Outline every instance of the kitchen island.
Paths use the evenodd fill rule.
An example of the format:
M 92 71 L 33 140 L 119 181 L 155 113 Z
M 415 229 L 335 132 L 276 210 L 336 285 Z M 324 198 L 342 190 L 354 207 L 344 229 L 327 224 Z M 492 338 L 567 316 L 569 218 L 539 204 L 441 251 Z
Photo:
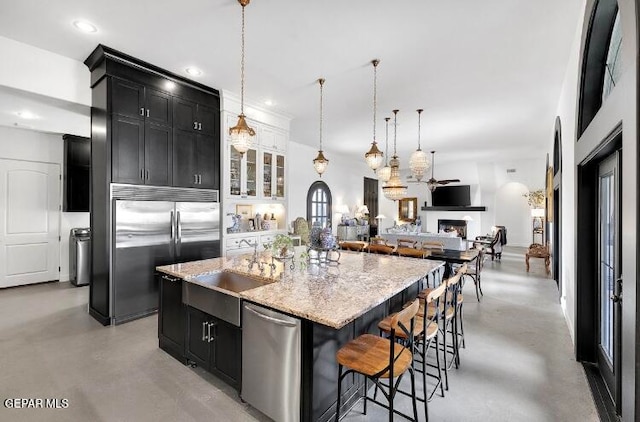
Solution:
M 247 321 L 242 321 L 239 314 L 227 317 L 200 325 L 189 322 L 190 300 L 197 296 L 189 291 L 204 289 L 233 297 L 246 304 L 254 304 L 299 320 L 299 355 L 294 361 L 299 362 L 300 386 L 294 390 L 299 393 L 299 421 L 328 421 L 335 415 L 338 370 L 334 355 L 340 347 L 353 338 L 364 333 L 378 334 L 377 323 L 388 314 L 401 308 L 404 303 L 414 298 L 422 287 L 426 276 L 436 277 L 442 272 L 443 264 L 436 261 L 359 253 L 343 252 L 339 265 L 322 266 L 312 265 L 303 271 L 290 269 L 279 262 L 275 262 L 275 268 L 258 263 L 272 263 L 269 254 L 262 254 L 258 260 L 250 255 L 222 258 L 158 267 L 160 273 L 168 275 L 172 281 L 181 280 L 181 299 L 186 308 L 185 335 L 217 339 L 218 353 L 240 359 L 243 344 L 237 340 L 243 333 L 220 340 L 219 333 L 229 329 L 225 321 L 237 321 L 238 332 L 246 328 Z M 354 377 L 343 383 L 343 401 L 345 408 L 351 406 L 363 392 L 364 380 Z M 257 284 L 251 288 L 234 291 L 226 288 L 240 279 L 224 285 L 219 281 L 222 275 L 227 278 L 238 277 L 254 280 Z M 159 332 L 161 347 L 180 359 L 179 349 L 167 350 L 163 345 L 163 304 L 168 302 L 161 296 Z M 269 379 L 249 380 L 265 389 L 277 389 L 279 382 L 271 384 Z M 191 361 L 189 350 L 190 340 L 185 338 L 186 359 Z M 216 365 L 234 369 L 233 361 Z M 243 379 L 236 379 L 234 384 L 240 391 Z M 174 284 L 162 281 L 177 292 Z M 221 350 L 228 345 L 232 350 Z M 209 333 L 212 325 L 215 334 Z M 171 323 L 164 318 L 164 325 Z

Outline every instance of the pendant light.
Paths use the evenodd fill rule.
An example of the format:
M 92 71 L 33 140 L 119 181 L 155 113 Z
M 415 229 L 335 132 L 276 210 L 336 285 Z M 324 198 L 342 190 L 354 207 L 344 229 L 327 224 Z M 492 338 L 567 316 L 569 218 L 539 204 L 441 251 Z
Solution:
M 418 117 L 418 149 L 411 155 L 409 163 L 410 170 L 415 179 L 420 182 L 425 175 L 425 172 L 429 169 L 430 165 L 429 161 L 428 156 L 425 152 L 421 150 L 421 114 L 423 111 L 423 109 L 417 109 Z
M 245 58 L 245 8 L 250 2 L 250 0 L 237 0 L 242 7 L 242 20 L 241 43 L 241 109 L 236 126 L 229 129 L 229 134 L 231 138 L 231 143 L 236 150 L 242 155 L 252 146 L 255 135 L 255 130 L 246 123 L 244 112 L 244 80 Z
M 327 167 L 329 162 L 323 154 L 322 145 L 323 114 L 323 86 L 326 79 L 320 78 L 318 81 L 320 88 L 320 100 L 319 139 L 319 149 L 317 157 L 313 160 L 313 164 L 316 171 L 319 174 L 320 178 L 325 171 Z
M 379 60 L 375 59 L 372 62 L 374 68 L 373 101 L 373 139 L 370 150 L 365 154 L 365 159 L 369 167 L 374 171 L 379 168 L 382 163 L 383 153 L 378 149 L 376 139 L 376 129 L 377 95 L 377 67 L 379 63 Z
M 385 121 L 385 166 L 377 170 L 378 178 L 384 182 L 388 182 L 391 176 L 391 168 L 388 163 L 387 156 L 388 158 L 388 127 L 390 118 L 386 116 Z
M 394 154 L 389 163 L 391 168 L 391 177 L 387 183 L 383 188 L 383 193 L 386 198 L 395 201 L 406 197 L 407 193 L 407 186 L 402 184 L 402 180 L 400 178 L 399 166 L 400 162 L 397 156 L 396 148 L 397 138 L 397 114 L 399 110 L 393 110 L 394 116 Z

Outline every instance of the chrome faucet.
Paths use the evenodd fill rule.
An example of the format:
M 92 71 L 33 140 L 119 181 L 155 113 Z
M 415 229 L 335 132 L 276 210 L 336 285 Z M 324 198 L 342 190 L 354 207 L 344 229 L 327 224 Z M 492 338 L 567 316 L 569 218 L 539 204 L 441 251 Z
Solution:
M 238 246 L 242 246 L 243 244 L 247 244 L 246 245 L 254 248 L 254 251 L 252 259 L 249 264 L 249 270 L 251 270 L 255 264 L 257 264 L 259 269 L 262 271 L 259 260 L 258 259 L 258 252 L 257 250 L 258 246 L 258 242 L 252 243 L 245 239 L 241 239 L 239 243 L 238 242 Z

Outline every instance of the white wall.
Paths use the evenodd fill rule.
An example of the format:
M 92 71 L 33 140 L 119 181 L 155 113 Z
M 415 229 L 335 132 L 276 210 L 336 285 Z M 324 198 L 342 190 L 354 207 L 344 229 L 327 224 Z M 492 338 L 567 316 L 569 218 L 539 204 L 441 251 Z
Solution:
M 330 188 L 332 195 L 332 203 L 334 211 L 338 205 L 345 204 L 351 207 L 363 204 L 364 177 L 376 177 L 363 160 L 359 162 L 343 158 L 329 151 L 325 151 L 325 155 L 329 161 L 329 165 L 325 173 L 320 178 L 314 169 L 312 161 L 317 154 L 317 149 L 295 142 L 290 142 L 288 148 L 288 173 L 289 181 L 288 186 L 289 190 L 288 201 L 288 220 L 292 221 L 299 217 L 307 218 L 306 201 L 308 190 L 313 182 L 320 180 L 324 181 Z M 339 218 L 334 215 L 332 225 L 334 231 L 339 222 Z
M 51 163 L 58 164 L 63 173 L 63 140 L 61 134 L 49 134 L 28 130 L 0 127 L 0 158 Z M 60 212 L 60 234 L 61 238 L 60 247 L 60 281 L 69 281 L 69 230 L 74 227 L 89 227 L 89 213 L 68 213 Z M 62 205 L 62 195 L 59 201 Z
M 444 164 L 438 164 L 435 170 L 435 176 L 439 179 L 461 179 L 460 184 L 470 185 L 471 201 L 472 206 L 483 206 L 487 208 L 485 212 L 453 211 L 420 211 L 426 200 L 428 207 L 432 204 L 431 195 L 425 184 L 408 183 L 408 197 L 418 197 L 418 212 L 423 222 L 422 232 L 437 232 L 437 219 L 461 219 L 468 214 L 473 220 L 468 225 L 468 238 L 490 233 L 493 226 L 502 225 L 507 226 L 508 244 L 514 246 L 527 246 L 532 243 L 530 210 L 522 194 L 530 190 L 544 189 L 546 152 L 541 151 L 540 156 L 525 160 L 491 161 L 468 161 Z M 385 228 L 390 227 L 398 216 L 397 203 L 387 200 L 380 191 L 380 210 L 387 218 L 382 225 Z M 508 188 L 500 190 L 512 183 L 518 183 L 525 187 L 524 191 Z M 516 204 L 516 213 L 512 215 L 512 204 Z M 516 169 L 516 173 L 507 173 L 507 169 Z M 405 181 L 408 170 L 401 173 Z M 501 197 L 496 195 L 501 191 Z
M 0 36 L 0 57 L 4 58 L 0 62 L 0 85 L 78 104 L 91 106 L 90 72 L 83 63 L 39 48 Z

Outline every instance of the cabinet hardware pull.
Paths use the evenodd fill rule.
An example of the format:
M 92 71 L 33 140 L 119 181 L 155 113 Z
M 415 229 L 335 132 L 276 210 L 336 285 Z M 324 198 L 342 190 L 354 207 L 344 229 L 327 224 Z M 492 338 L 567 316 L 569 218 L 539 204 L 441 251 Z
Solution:
M 198 175 L 198 184 L 202 184 L 202 179 L 201 175 Z
M 143 116 L 144 116 L 144 107 L 140 108 L 140 115 Z
M 197 176 L 198 175 L 194 174 L 194 184 L 197 184 Z
M 140 179 L 143 180 L 144 180 L 144 169 L 141 169 L 140 172 Z
M 202 130 L 202 125 L 199 121 L 198 126 L 198 130 Z
M 202 341 L 207 341 L 208 339 L 208 337 L 206 337 L 206 333 L 205 331 L 207 323 L 205 320 L 202 324 Z
M 207 324 L 208 342 L 211 342 L 215 340 L 216 338 L 216 328 L 217 324 L 216 322 L 212 322 Z M 214 327 L 214 333 L 212 336 L 211 331 L 211 327 Z
M 150 117 L 150 113 L 149 109 L 146 109 L 146 117 Z
M 198 128 L 198 122 L 194 122 L 193 125 L 194 123 L 194 130 L 197 130 Z
M 149 180 L 149 170 L 145 170 L 145 179 L 148 180 Z

